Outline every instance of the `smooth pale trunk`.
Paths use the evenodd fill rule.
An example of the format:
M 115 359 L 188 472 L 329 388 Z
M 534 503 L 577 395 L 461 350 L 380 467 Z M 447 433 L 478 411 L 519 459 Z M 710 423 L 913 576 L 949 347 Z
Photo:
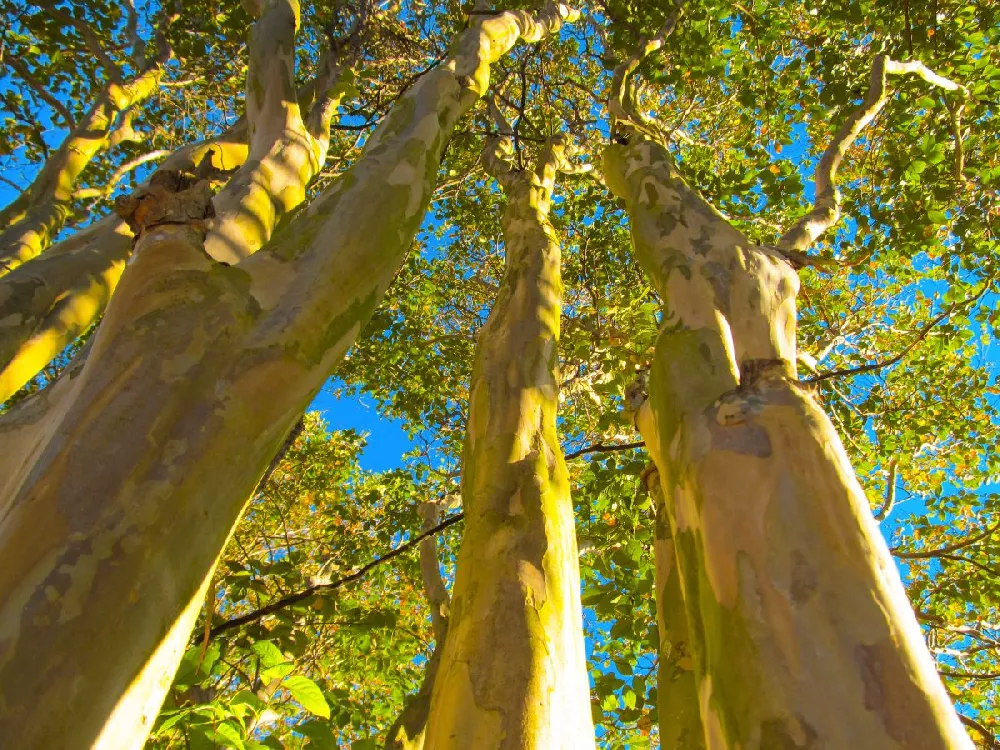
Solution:
M 649 379 L 649 398 L 636 417 L 661 476 L 687 609 L 706 747 L 750 750 L 791 747 L 940 749 L 972 747 L 938 678 L 897 572 L 834 428 L 810 393 L 794 381 L 796 273 L 772 248 L 754 246 L 680 180 L 664 147 L 644 139 L 630 146 L 609 146 L 604 155 L 608 185 L 626 202 L 637 257 L 665 301 L 664 322 Z
M 508 13 L 476 23 L 461 35 L 451 58 L 422 78 L 393 108 L 354 167 L 262 251 L 236 266 L 219 265 L 204 252 L 202 232 L 183 224 L 156 226 L 140 238 L 85 359 L 48 388 L 0 417 L 0 738 L 15 748 L 136 748 L 142 745 L 175 670 L 218 555 L 253 488 L 303 410 L 369 319 L 408 251 L 428 203 L 444 148 L 457 120 L 487 87 L 489 66 L 524 34 L 538 37 L 559 23 L 558 14 L 542 30 L 524 13 Z
M 659 644 L 657 672 L 657 697 L 661 750 L 699 750 L 706 747 L 701 721 L 693 656 L 691 652 L 689 630 L 676 553 L 659 472 L 653 466 L 644 478 L 653 503 L 655 515 L 654 555 L 655 559 L 655 598 Z
M 470 411 L 462 474 L 462 495 L 466 518 L 453 592 L 452 615 L 433 691 L 425 750 L 507 749 L 576 750 L 595 746 L 583 641 L 577 546 L 568 478 L 556 431 L 558 399 L 556 375 L 561 296 L 559 244 L 547 215 L 552 183 L 533 174 L 505 185 L 509 203 L 503 219 L 507 269 L 490 316 L 479 336 L 470 391 Z

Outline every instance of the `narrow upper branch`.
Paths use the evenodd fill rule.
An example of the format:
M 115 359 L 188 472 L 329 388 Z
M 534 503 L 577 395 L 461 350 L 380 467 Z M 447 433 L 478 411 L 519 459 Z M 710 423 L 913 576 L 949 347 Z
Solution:
M 28 85 L 38 96 L 42 100 L 57 112 L 70 130 L 74 129 L 76 124 L 74 119 L 68 108 L 47 90 L 30 72 L 21 59 L 11 55 L 4 60 Z
M 90 24 L 58 8 L 53 0 L 39 0 L 39 4 L 50 17 L 62 23 L 73 27 L 81 37 L 88 51 L 99 61 L 111 81 L 121 83 L 123 79 L 122 71 L 114 62 L 104 49 Z
M 676 7 L 653 37 L 641 39 L 628 59 L 616 67 L 609 92 L 608 108 L 611 120 L 612 133 L 623 130 L 637 131 L 658 138 L 658 129 L 636 107 L 633 77 L 640 64 L 645 58 L 661 49 L 670 35 L 674 32 L 678 21 L 683 12 L 683 3 L 679 2 Z
M 812 211 L 798 220 L 779 240 L 778 247 L 783 250 L 805 251 L 827 230 L 839 220 L 841 213 L 840 194 L 836 184 L 837 171 L 845 155 L 862 131 L 877 115 L 888 101 L 891 94 L 886 83 L 889 75 L 914 75 L 935 86 L 947 91 L 960 92 L 964 99 L 969 94 L 965 87 L 937 74 L 918 61 L 893 61 L 885 55 L 879 55 L 875 59 L 870 77 L 869 89 L 861 104 L 849 117 L 836 134 L 824 153 L 815 171 L 815 204 Z M 956 134 L 956 156 L 961 160 L 960 134 Z

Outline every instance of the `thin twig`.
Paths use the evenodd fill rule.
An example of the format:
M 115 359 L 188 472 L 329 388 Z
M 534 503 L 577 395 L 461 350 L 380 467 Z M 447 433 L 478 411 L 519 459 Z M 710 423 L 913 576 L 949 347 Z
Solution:
M 458 513 L 446 519 L 432 528 L 418 534 L 408 541 L 381 557 L 376 558 L 349 575 L 332 582 L 312 585 L 303 590 L 282 598 L 252 612 L 226 621 L 212 628 L 210 635 L 214 638 L 222 633 L 255 621 L 302 601 L 320 591 L 336 590 L 363 577 L 374 568 L 414 548 L 424 539 L 440 532 L 464 519 L 464 513 Z
M 851 368 L 847 368 L 824 372 L 802 381 L 806 383 L 813 383 L 833 378 L 841 377 L 879 370 L 898 363 L 924 339 L 932 329 L 956 311 L 972 304 L 980 299 L 992 285 L 993 279 L 988 279 L 981 290 L 971 297 L 961 302 L 953 304 L 926 324 L 918 333 L 916 337 L 900 352 L 896 355 L 887 359 Z
M 565 456 L 565 460 L 571 460 L 587 454 L 598 453 L 606 453 L 630 450 L 645 447 L 646 443 L 642 441 L 620 444 L 607 445 L 600 443 L 570 453 Z
M 861 104 L 847 119 L 828 146 L 815 170 L 815 203 L 813 209 L 794 224 L 779 240 L 778 247 L 783 250 L 804 252 L 824 233 L 839 221 L 841 203 L 839 190 L 836 184 L 837 171 L 845 155 L 862 131 L 876 116 L 889 100 L 891 93 L 887 85 L 888 75 L 914 75 L 939 88 L 961 94 L 963 99 L 968 97 L 968 90 L 963 86 L 935 73 L 918 61 L 895 61 L 884 55 L 878 55 L 875 59 L 870 77 L 870 87 Z M 956 140 L 956 161 L 963 159 L 959 136 Z

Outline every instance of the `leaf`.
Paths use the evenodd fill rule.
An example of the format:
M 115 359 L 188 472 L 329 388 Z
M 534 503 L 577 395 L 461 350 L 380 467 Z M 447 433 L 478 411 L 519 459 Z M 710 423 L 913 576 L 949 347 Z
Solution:
M 299 675 L 285 678 L 282 686 L 287 689 L 296 701 L 312 714 L 328 719 L 330 718 L 330 708 L 320 688 L 312 679 Z

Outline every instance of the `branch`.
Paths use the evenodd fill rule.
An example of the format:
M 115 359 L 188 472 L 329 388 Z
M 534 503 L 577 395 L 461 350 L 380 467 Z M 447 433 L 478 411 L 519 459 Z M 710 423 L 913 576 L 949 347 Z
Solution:
M 894 457 L 889 461 L 888 474 L 885 495 L 882 505 L 874 515 L 875 520 L 881 522 L 891 511 L 895 503 L 898 459 Z
M 125 175 L 143 164 L 169 156 L 172 152 L 168 150 L 154 150 L 124 163 L 112 174 L 103 187 L 97 188 L 84 188 L 76 191 L 73 195 L 74 199 L 82 199 L 106 197 L 113 192 L 117 184 Z
M 4 62 L 12 68 L 44 102 L 54 109 L 62 118 L 70 130 L 75 129 L 75 121 L 67 107 L 48 91 L 29 71 L 19 58 L 11 55 Z
M 637 442 L 612 445 L 607 445 L 600 443 L 575 451 L 566 455 L 565 460 L 571 460 L 592 453 L 609 453 L 635 449 L 645 447 L 646 443 L 642 441 Z
M 660 50 L 668 37 L 672 34 L 683 11 L 683 0 L 681 0 L 655 35 L 649 39 L 643 38 L 633 51 L 629 59 L 616 67 L 609 91 L 608 109 L 611 121 L 612 136 L 623 129 L 637 131 L 646 135 L 650 135 L 659 140 L 661 135 L 655 125 L 636 109 L 634 88 L 632 79 L 641 62 L 648 56 Z
M 901 559 L 923 559 L 932 558 L 953 553 L 973 545 L 992 535 L 1000 526 L 1000 521 L 987 529 L 977 536 L 943 547 L 937 549 L 918 552 L 899 552 L 897 547 L 891 550 L 892 554 Z
M 379 558 L 374 559 L 351 574 L 335 581 L 312 585 L 301 591 L 287 596 L 257 610 L 221 623 L 211 629 L 211 637 L 215 637 L 223 633 L 257 620 L 286 608 L 306 599 L 319 591 L 338 589 L 363 577 L 374 568 L 414 548 L 424 539 L 440 532 L 464 519 L 464 513 L 458 513 L 446 519 L 432 528 L 418 534 L 412 539 Z
M 892 75 L 915 75 L 934 86 L 950 91 L 960 92 L 964 100 L 969 92 L 965 87 L 935 73 L 918 61 L 897 62 L 884 55 L 878 55 L 875 59 L 870 77 L 869 89 L 861 104 L 841 127 L 827 148 L 816 168 L 814 180 L 816 197 L 813 209 L 794 224 L 779 240 L 778 247 L 783 250 L 804 252 L 825 232 L 837 222 L 841 215 L 840 193 L 836 183 L 837 172 L 844 157 L 862 131 L 877 115 L 888 101 L 891 93 L 887 86 L 887 76 Z M 962 161 L 960 138 L 956 138 L 956 160 Z M 953 110 L 953 121 L 956 114 L 960 118 L 961 108 Z
M 58 8 L 52 0 L 38 0 L 39 4 L 50 17 L 66 25 L 72 26 L 82 38 L 87 49 L 101 64 L 111 81 L 121 84 L 123 80 L 122 72 L 107 54 L 90 24 Z
M 125 30 L 125 34 L 132 43 L 132 49 L 130 54 L 133 64 L 137 70 L 144 70 L 146 63 L 144 54 L 145 42 L 138 32 L 139 17 L 135 7 L 134 0 L 124 0 L 127 14 L 127 21 Z
M 984 295 L 992 285 L 993 280 L 989 279 L 978 293 L 961 302 L 953 304 L 926 324 L 912 341 L 900 352 L 896 355 L 884 360 L 855 367 L 823 372 L 801 382 L 807 383 L 814 383 L 829 379 L 879 370 L 898 363 L 924 339 L 932 329 L 957 310 L 972 304 Z
M 987 747 L 991 750 L 996 750 L 1000 747 L 1000 743 L 992 733 L 985 728 L 982 724 L 975 720 L 958 712 L 958 717 L 962 723 L 974 729 L 982 735 L 987 744 Z

